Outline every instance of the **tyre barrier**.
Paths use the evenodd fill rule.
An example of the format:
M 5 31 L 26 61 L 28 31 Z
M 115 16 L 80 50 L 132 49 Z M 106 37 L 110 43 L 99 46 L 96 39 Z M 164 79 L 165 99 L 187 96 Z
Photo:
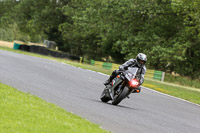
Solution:
M 21 45 L 20 44 L 19 49 L 25 51 L 30 52 L 30 46 L 26 45 Z
M 80 57 L 76 56 L 72 56 L 65 53 L 54 51 L 51 50 L 46 48 L 47 47 L 38 46 L 34 45 L 28 46 L 30 45 L 20 45 L 19 48 L 21 50 L 34 53 L 45 55 L 47 55 L 59 58 L 66 58 L 72 60 L 80 61 Z

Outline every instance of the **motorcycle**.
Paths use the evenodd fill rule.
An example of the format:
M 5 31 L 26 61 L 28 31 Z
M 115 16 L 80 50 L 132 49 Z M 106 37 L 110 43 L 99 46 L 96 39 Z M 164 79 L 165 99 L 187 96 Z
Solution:
M 107 102 L 111 100 L 113 105 L 118 105 L 121 101 L 127 97 L 128 98 L 131 93 L 138 93 L 141 91 L 138 88 L 140 84 L 137 76 L 138 68 L 136 67 L 129 67 L 128 70 L 124 71 L 121 71 L 120 74 L 115 77 L 109 85 L 107 85 L 101 94 L 100 98 L 102 102 L 108 103 Z

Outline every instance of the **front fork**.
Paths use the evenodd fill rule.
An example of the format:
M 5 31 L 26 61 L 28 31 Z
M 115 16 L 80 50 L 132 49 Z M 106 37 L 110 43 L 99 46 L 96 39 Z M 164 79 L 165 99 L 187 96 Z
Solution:
M 116 78 L 118 79 L 114 79 L 114 83 L 115 84 L 111 85 L 110 84 L 105 87 L 107 88 L 110 95 L 110 98 L 113 100 L 115 93 L 115 91 L 118 91 L 114 89 L 116 89 L 116 86 L 118 89 L 122 87 L 118 87 L 119 86 L 124 85 L 124 81 L 120 78 Z M 113 81 L 112 80 L 112 82 L 113 82 Z

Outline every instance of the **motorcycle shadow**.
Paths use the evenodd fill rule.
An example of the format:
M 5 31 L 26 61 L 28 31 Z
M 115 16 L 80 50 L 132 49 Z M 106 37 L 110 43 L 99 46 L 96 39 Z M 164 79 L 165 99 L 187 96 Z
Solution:
M 138 109 L 130 107 L 123 105 L 112 105 L 112 103 L 104 103 L 100 101 L 101 103 L 110 105 L 111 106 L 118 108 L 122 108 L 127 109 L 137 110 Z
M 138 109 L 134 108 L 122 105 L 118 104 L 120 105 L 112 105 L 112 103 L 108 102 L 109 103 L 105 103 L 99 100 L 90 98 L 81 97 L 81 98 L 86 100 L 91 101 L 98 103 L 105 104 L 103 105 L 108 105 L 113 107 L 120 108 L 129 109 L 136 110 Z

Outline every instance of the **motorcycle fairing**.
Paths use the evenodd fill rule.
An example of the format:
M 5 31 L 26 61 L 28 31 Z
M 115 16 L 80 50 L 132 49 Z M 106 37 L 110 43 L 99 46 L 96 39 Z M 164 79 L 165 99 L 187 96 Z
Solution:
M 114 85 L 110 88 L 111 92 L 111 97 L 113 100 L 114 93 L 114 89 L 122 83 L 124 81 L 120 78 L 116 78 L 115 80 L 114 78 L 115 82 Z

